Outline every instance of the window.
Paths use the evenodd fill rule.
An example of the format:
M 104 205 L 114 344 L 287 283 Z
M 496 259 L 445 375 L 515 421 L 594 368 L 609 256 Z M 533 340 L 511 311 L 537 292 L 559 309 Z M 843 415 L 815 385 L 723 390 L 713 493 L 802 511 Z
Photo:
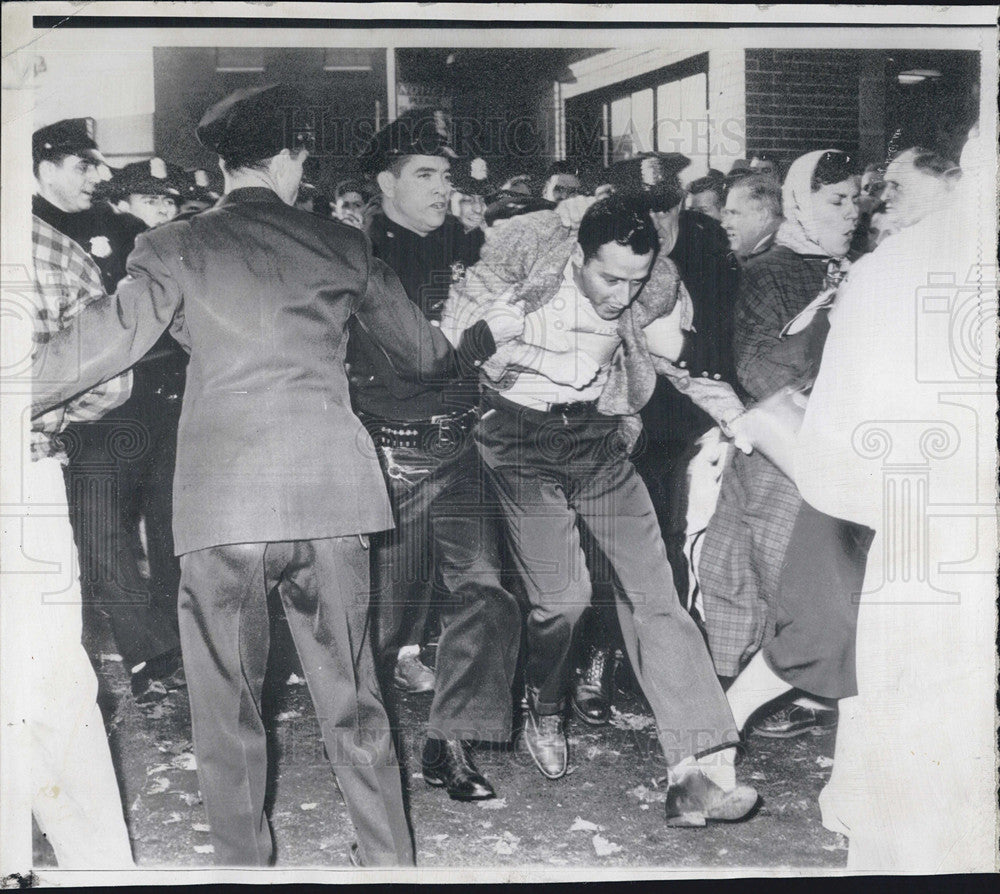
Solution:
M 690 171 L 707 171 L 709 158 L 708 55 L 703 54 L 672 65 L 568 100 L 566 109 L 567 147 L 569 154 L 593 156 L 595 151 L 604 156 L 598 159 L 604 166 L 650 151 L 683 153 L 692 160 Z M 596 145 L 598 139 L 603 148 Z

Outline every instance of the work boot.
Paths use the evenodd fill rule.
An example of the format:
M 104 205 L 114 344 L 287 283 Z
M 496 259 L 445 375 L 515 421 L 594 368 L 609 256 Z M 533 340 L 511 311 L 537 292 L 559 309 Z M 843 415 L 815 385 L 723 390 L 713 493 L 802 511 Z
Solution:
M 613 695 L 616 660 L 613 650 L 604 646 L 591 646 L 586 665 L 577 669 L 571 699 L 574 712 L 582 721 L 593 726 L 603 726 L 609 722 Z

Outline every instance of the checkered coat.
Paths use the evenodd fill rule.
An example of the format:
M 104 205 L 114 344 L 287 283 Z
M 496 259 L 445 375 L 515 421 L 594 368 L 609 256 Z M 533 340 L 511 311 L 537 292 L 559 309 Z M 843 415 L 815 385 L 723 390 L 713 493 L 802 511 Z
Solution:
M 55 333 L 67 327 L 82 309 L 105 295 L 100 271 L 95 262 L 81 246 L 37 216 L 32 214 L 33 275 L 34 286 L 32 297 L 34 333 L 32 338 L 36 346 L 47 343 Z M 33 420 L 31 448 L 33 458 L 62 455 L 63 449 L 56 438 L 70 423 L 96 420 L 126 401 L 131 392 L 132 376 L 130 370 L 107 381 Z
M 773 604 L 792 531 L 802 501 L 795 484 L 759 453 L 747 455 L 735 450 L 724 473 L 718 504 L 704 537 L 698 572 L 710 649 L 719 675 L 733 677 L 774 633 Z M 826 259 L 800 255 L 781 245 L 748 262 L 743 274 L 735 317 L 734 347 L 740 384 L 756 401 L 808 376 L 817 359 L 804 353 L 785 349 L 787 342 L 778 338 L 783 327 L 823 290 L 827 269 Z

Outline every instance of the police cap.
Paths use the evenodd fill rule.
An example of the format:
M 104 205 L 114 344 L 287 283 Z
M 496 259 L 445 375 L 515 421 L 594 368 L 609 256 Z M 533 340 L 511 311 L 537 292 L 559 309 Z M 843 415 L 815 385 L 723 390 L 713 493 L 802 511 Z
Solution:
M 366 172 L 373 176 L 387 169 L 393 161 L 413 155 L 442 156 L 451 159 L 459 157 L 450 144 L 448 125 L 444 111 L 437 109 L 414 109 L 405 113 L 377 133 L 362 152 L 359 161 Z
M 196 136 L 201 144 L 217 153 L 232 167 L 255 163 L 276 156 L 284 149 L 314 149 L 314 128 L 299 117 L 305 114 L 306 99 L 297 89 L 276 83 L 264 87 L 246 88 L 236 91 L 207 110 L 196 128 Z
M 91 160 L 96 164 L 107 164 L 98 149 L 96 142 L 92 139 L 87 118 L 76 119 L 64 119 L 37 130 L 33 133 L 32 142 L 33 163 L 36 165 L 42 161 L 60 159 L 67 156 L 76 156 Z
M 126 197 L 132 194 L 180 197 L 184 172 L 180 167 L 168 164 L 162 158 L 154 157 L 149 159 L 128 164 L 114 172 L 106 191 L 117 197 Z

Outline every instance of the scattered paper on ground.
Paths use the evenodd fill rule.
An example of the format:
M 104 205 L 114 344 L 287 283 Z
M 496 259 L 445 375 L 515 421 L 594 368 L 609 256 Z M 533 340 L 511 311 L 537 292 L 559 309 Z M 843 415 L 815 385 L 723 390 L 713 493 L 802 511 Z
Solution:
M 197 767 L 195 756 L 191 753 L 185 752 L 178 755 L 171 760 L 171 766 L 176 769 L 190 771 L 195 771 Z
M 493 798 L 495 799 L 483 800 L 477 802 L 481 809 L 492 810 L 497 810 L 507 808 L 507 803 L 505 798 Z
M 644 730 L 655 725 L 654 719 L 650 716 L 618 711 L 616 708 L 612 707 L 610 724 L 616 728 L 630 730 Z
M 158 777 L 150 781 L 147 792 L 150 794 L 156 794 L 164 792 L 168 790 L 170 786 L 169 780 L 165 777 Z
M 291 673 L 286 682 L 286 685 L 301 685 L 305 684 L 305 680 L 294 673 Z
M 209 844 L 210 845 L 195 845 L 194 848 L 195 852 L 202 854 L 209 854 L 214 853 L 214 846 Z
M 816 758 L 816 762 L 819 767 L 824 768 L 829 768 L 834 765 L 834 761 L 832 758 L 822 755 L 821 755 Z
M 494 847 L 495 852 L 500 855 L 512 855 L 517 849 L 520 842 L 520 838 L 509 831 L 505 831 L 496 843 Z
M 594 823 L 577 816 L 569 830 L 571 832 L 581 831 L 592 832 L 597 832 L 601 831 L 601 827 Z
M 197 832 L 204 832 L 206 833 L 210 831 L 210 828 L 208 824 L 200 823 L 192 823 L 192 829 Z
M 314 802 L 310 802 L 308 803 L 301 803 L 300 808 L 304 811 L 309 811 L 313 810 L 317 808 L 318 804 Z
M 277 722 L 282 722 L 301 717 L 301 712 L 297 710 L 289 710 L 278 714 L 276 718 Z
M 610 841 L 599 834 L 595 834 L 592 839 L 592 844 L 598 856 L 609 856 L 621 851 L 622 847 Z

